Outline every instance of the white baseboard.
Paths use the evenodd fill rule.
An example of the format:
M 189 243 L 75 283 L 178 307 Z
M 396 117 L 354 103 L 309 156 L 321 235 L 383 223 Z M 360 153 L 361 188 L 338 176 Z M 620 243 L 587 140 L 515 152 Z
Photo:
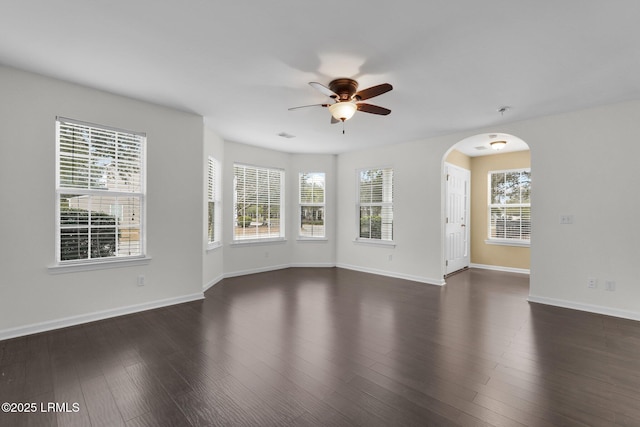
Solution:
M 471 263 L 469 268 L 474 268 L 490 270 L 496 271 L 507 272 L 518 273 L 523 274 L 530 275 L 530 269 L 526 269 L 507 267 L 498 266 L 492 265 L 488 265 Z
M 203 293 L 196 293 L 194 294 L 160 300 L 118 308 L 68 317 L 60 319 L 27 325 L 15 328 L 0 330 L 0 340 L 8 339 L 62 328 L 110 318 L 149 310 L 197 300 L 205 299 Z
M 436 279 L 428 278 L 400 273 L 374 269 L 363 267 L 346 264 L 337 263 L 336 267 L 357 271 L 374 274 L 401 279 L 413 281 L 432 285 L 441 286 L 445 285 L 444 279 Z
M 293 263 L 288 266 L 295 268 L 331 268 L 336 267 L 336 263 Z
M 224 275 L 219 275 L 219 276 L 205 284 L 203 287 L 203 292 L 205 292 L 212 287 L 219 283 L 224 277 Z
M 580 303 L 558 299 L 530 295 L 527 300 L 530 302 L 537 303 L 588 312 L 638 321 L 640 320 L 640 312 L 630 311 L 617 309 L 596 305 Z
M 272 271 L 284 269 L 289 268 L 291 264 L 284 264 L 282 265 L 277 265 L 264 267 L 238 271 L 232 272 L 224 273 L 223 277 L 228 278 L 247 275 Z

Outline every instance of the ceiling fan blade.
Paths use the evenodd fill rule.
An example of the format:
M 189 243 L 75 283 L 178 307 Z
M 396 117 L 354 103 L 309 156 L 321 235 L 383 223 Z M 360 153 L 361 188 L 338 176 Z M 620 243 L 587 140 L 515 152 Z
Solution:
M 387 115 L 392 111 L 386 108 L 370 104 L 364 103 L 358 103 L 357 106 L 358 111 L 360 111 L 373 114 L 382 115 Z
M 382 84 L 358 91 L 355 95 L 356 100 L 365 100 L 382 94 L 392 90 L 393 86 L 387 83 Z
M 319 106 L 323 107 L 327 107 L 330 105 L 328 104 L 314 104 L 310 105 L 307 105 L 294 107 L 287 109 L 290 111 L 299 109 L 303 108 Z
M 309 85 L 325 95 L 335 99 L 335 98 L 339 97 L 338 95 L 329 88 L 317 82 L 309 82 Z

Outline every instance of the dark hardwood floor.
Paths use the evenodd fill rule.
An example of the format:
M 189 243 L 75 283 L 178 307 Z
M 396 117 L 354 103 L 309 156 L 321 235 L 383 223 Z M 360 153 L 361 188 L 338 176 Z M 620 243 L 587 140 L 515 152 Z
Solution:
M 0 413 L 1 426 L 278 426 L 640 426 L 640 322 L 527 303 L 528 277 L 473 269 L 451 276 L 444 288 L 340 269 L 311 269 L 299 268 L 226 279 L 208 291 L 205 300 L 0 342 L 0 402 L 37 403 L 36 413 Z M 50 402 L 69 405 L 68 411 L 41 411 Z

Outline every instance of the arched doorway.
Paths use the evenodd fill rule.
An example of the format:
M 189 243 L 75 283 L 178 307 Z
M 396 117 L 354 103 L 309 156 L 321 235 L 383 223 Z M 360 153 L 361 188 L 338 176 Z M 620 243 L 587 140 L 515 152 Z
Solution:
M 529 147 L 524 141 L 513 135 L 498 132 L 475 135 L 464 139 L 453 145 L 443 157 L 443 251 L 444 255 L 443 270 L 445 277 L 470 267 L 529 274 L 530 269 L 531 207 L 531 159 Z M 506 141 L 500 150 L 495 149 L 495 141 Z

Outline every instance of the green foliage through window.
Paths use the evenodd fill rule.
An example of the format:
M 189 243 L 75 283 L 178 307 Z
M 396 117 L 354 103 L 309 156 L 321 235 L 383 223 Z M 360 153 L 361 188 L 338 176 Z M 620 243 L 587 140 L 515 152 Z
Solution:
M 521 240 L 529 241 L 531 234 L 531 174 L 529 170 L 507 170 L 509 171 L 489 172 L 489 238 L 494 239 Z
M 145 137 L 140 134 L 117 130 L 61 118 L 56 120 L 57 168 L 57 180 L 56 195 L 59 208 L 58 227 L 59 261 L 87 260 L 121 256 L 125 257 L 142 255 L 143 248 L 142 229 L 144 195 L 143 156 Z
M 299 236 L 306 238 L 312 238 L 325 237 L 325 173 L 300 173 L 299 178 L 299 203 L 300 221 Z

